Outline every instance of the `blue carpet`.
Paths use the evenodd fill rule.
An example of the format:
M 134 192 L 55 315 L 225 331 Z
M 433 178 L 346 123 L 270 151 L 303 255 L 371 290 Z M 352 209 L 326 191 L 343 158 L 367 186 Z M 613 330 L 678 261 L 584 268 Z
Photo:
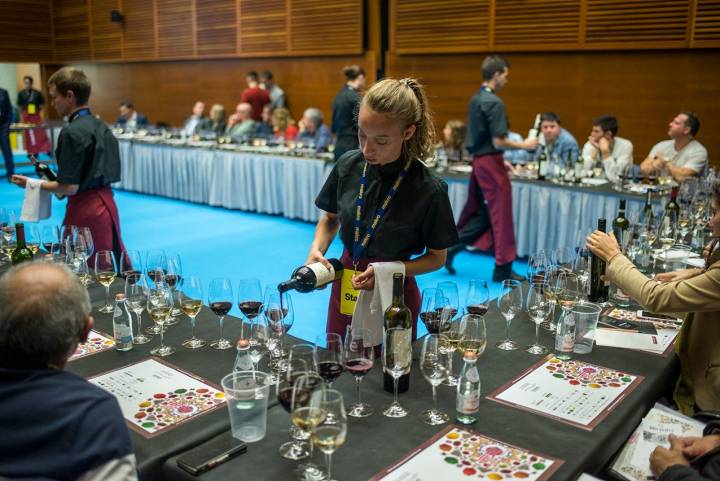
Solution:
M 281 217 L 257 214 L 212 207 L 159 197 L 116 190 L 115 196 L 120 212 L 123 238 L 128 249 L 144 251 L 161 248 L 181 255 L 185 275 L 199 276 L 207 285 L 212 277 L 227 276 L 237 283 L 240 278 L 255 277 L 264 285 L 274 285 L 287 278 L 293 269 L 304 261 L 314 233 L 314 224 L 291 220 Z M 458 284 L 461 301 L 465 296 L 470 278 L 491 279 L 494 261 L 491 256 L 463 251 L 456 258 L 454 264 L 458 273 L 452 277 L 443 270 L 417 277 L 420 288 L 431 287 L 442 281 L 453 281 Z M 293 294 L 295 322 L 290 334 L 311 341 L 324 331 L 330 289 L 306 294 Z M 22 203 L 23 191 L 2 179 L 0 183 L 0 207 L 17 209 L 18 213 Z M 43 222 L 62 223 L 66 202 L 54 199 L 52 219 Z M 326 255 L 339 258 L 342 248 L 337 238 Z M 528 265 L 523 261 L 515 261 L 515 271 L 525 273 Z M 500 284 L 490 283 L 491 297 L 496 297 Z M 17 173 L 30 174 L 32 167 L 23 167 Z M 239 309 L 235 306 L 231 314 L 239 316 Z M 419 333 L 426 332 L 422 326 Z M 17 161 L 24 160 L 18 156 Z

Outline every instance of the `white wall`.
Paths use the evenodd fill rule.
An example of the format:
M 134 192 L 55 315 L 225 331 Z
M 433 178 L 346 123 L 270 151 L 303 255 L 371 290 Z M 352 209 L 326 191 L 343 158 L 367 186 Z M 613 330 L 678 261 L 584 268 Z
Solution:
M 17 96 L 17 87 L 16 64 L 12 63 L 0 63 L 0 87 L 8 91 L 10 96 L 11 101 L 14 106 Z

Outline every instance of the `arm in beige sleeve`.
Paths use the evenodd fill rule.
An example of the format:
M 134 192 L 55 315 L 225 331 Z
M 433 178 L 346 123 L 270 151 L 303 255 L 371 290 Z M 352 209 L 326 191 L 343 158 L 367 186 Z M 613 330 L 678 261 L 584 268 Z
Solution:
M 715 264 L 705 272 L 690 279 L 666 283 L 660 283 L 643 275 L 624 255 L 618 255 L 607 268 L 606 274 L 611 282 L 616 285 L 645 308 L 651 311 L 658 312 L 678 313 L 687 312 L 706 312 L 720 310 L 720 263 Z

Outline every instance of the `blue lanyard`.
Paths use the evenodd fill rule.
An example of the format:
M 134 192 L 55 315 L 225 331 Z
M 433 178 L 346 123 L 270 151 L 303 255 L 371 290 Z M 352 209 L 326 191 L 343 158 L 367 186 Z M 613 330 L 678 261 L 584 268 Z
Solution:
M 360 242 L 360 232 L 362 225 L 362 213 L 365 203 L 364 198 L 368 183 L 367 174 L 367 162 L 365 163 L 360 181 L 360 187 L 356 202 L 356 216 L 354 224 L 353 253 L 353 268 L 357 271 L 357 266 L 362 252 L 368 245 L 380 221 L 390 204 L 399 187 L 410 168 L 412 160 L 408 160 L 404 167 L 391 187 L 383 202 L 377 210 L 374 219 Z
M 76 118 L 88 115 L 92 114 L 91 113 L 89 108 L 82 108 L 71 115 L 68 120 L 69 123 L 73 122 Z

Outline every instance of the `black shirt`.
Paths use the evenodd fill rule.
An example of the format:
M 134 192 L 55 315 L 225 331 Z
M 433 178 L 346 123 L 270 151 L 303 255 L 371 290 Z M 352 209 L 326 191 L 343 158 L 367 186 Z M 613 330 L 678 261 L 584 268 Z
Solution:
M 332 127 L 332 133 L 336 135 L 335 158 L 337 161 L 346 151 L 357 149 L 359 145 L 358 139 L 357 115 L 359 110 L 360 96 L 358 92 L 350 87 L 346 84 L 343 88 L 336 96 L 333 102 Z
M 414 161 L 378 226 L 366 250 L 361 256 L 372 259 L 395 260 L 407 260 L 413 255 L 424 253 L 426 248 L 445 249 L 458 243 L 458 236 L 447 192 L 447 185 L 419 161 Z M 338 214 L 340 225 L 340 236 L 345 248 L 352 254 L 355 214 L 355 203 L 359 190 L 365 160 L 359 149 L 347 153 L 338 160 L 315 201 L 317 207 L 327 212 Z M 372 222 L 378 205 L 382 203 L 405 163 L 402 158 L 384 166 L 368 166 L 367 172 L 368 184 L 362 218 L 361 237 Z
M 508 132 L 508 122 L 503 101 L 490 89 L 482 86 L 472 97 L 469 104 L 466 145 L 469 152 L 473 155 L 493 154 L 503 152 L 494 146 L 493 138 L 506 136 Z
M 29 104 L 35 104 L 38 108 L 44 104 L 44 98 L 41 92 L 35 89 L 28 90 L 24 89 L 18 92 L 17 103 L 18 107 L 22 109 L 26 109 Z
M 65 184 L 79 184 L 78 192 L 83 192 L 91 189 L 105 186 L 120 179 L 120 162 L 118 142 L 106 125 L 92 115 L 88 114 L 71 118 L 69 125 L 63 128 L 59 134 L 57 146 L 55 153 L 58 164 L 58 182 Z

